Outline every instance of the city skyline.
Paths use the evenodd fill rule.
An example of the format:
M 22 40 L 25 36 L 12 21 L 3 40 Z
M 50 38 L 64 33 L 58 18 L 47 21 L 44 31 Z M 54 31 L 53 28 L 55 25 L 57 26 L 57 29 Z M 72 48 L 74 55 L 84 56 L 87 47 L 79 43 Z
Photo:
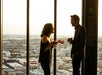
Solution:
M 2 69 L 3 67 L 2 73 L 5 73 L 5 71 L 11 74 L 11 73 L 15 74 L 13 73 L 17 74 L 15 73 L 21 73 L 26 74 L 25 70 L 26 71 L 25 65 L 26 66 L 25 64 L 27 59 L 26 58 L 26 38 L 24 38 L 16 36 L 15 37 L 13 36 L 14 37 L 10 36 L 8 37 L 6 36 L 3 41 L 3 61 L 4 59 L 3 64 L 3 65 Z M 71 59 L 70 56 L 71 44 L 70 44 L 66 41 L 67 39 L 63 37 L 60 39 L 63 39 L 65 41 L 63 45 L 62 44 L 58 44 L 56 47 L 56 52 L 57 50 L 56 57 L 56 64 L 57 62 L 56 68 L 57 66 L 56 73 L 59 75 L 69 75 L 70 72 L 70 75 L 71 75 L 72 71 Z M 29 60 L 30 65 L 29 67 L 30 73 L 34 73 L 32 74 L 35 75 L 35 72 L 38 75 L 42 75 L 43 73 L 42 69 L 39 63 L 38 62 L 40 43 L 40 39 L 37 37 L 33 38 L 31 38 L 29 42 L 30 42 L 29 48 L 29 52 L 30 56 L 29 55 L 30 59 L 30 62 Z M 98 54 L 97 59 L 97 74 L 100 75 L 102 74 L 102 38 L 100 38 L 98 42 L 98 46 L 97 51 Z M 50 72 L 53 74 L 53 71 Z M 54 69 L 52 66 L 52 70 Z M 53 64 L 52 65 L 53 67 Z M 42 74 L 39 74 L 40 73 Z

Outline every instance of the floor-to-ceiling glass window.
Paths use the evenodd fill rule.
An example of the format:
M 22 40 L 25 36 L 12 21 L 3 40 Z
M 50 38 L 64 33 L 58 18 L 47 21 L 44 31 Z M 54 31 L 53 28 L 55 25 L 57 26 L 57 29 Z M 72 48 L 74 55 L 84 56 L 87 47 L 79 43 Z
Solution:
M 82 0 L 57 0 L 57 28 L 56 26 L 57 30 L 57 39 L 62 39 L 64 40 L 64 44 L 59 44 L 57 47 L 57 58 L 56 56 L 57 60 L 56 59 L 57 63 L 56 61 L 57 66 L 56 64 L 57 67 L 56 72 L 57 70 L 57 75 L 72 75 L 72 66 L 71 61 L 72 63 L 70 56 L 71 46 L 72 45 L 68 43 L 67 40 L 67 39 L 72 37 L 73 39 L 74 33 L 74 29 L 71 24 L 70 17 L 71 15 L 75 14 L 79 15 L 80 19 L 80 23 L 82 26 Z
M 97 75 L 102 75 L 102 20 L 101 22 L 102 18 L 102 13 L 101 15 L 102 11 L 101 9 L 102 5 L 102 0 L 98 0 L 98 50 L 97 54 L 98 52 L 97 57 Z
M 29 57 L 30 59 L 30 63 L 29 61 L 30 65 L 30 75 L 43 75 L 43 70 L 40 63 L 38 61 L 39 58 L 40 44 L 41 37 L 40 36 L 43 28 L 46 23 L 50 23 L 54 24 L 54 0 L 30 0 L 30 13 L 29 11 L 30 16 L 29 21 L 30 19 L 30 25 L 29 23 L 30 29 L 30 39 L 29 43 L 30 41 L 30 46 L 29 53 L 30 57 Z M 52 64 L 51 70 L 51 74 L 53 74 L 53 66 Z M 52 33 L 51 38 L 53 41 L 53 36 L 54 36 Z
M 3 7 L 2 11 L 3 17 L 2 16 L 3 22 L 3 30 L 2 28 L 3 32 L 2 32 L 3 34 L 2 47 L 3 45 L 2 54 L 3 56 L 2 61 L 2 75 L 26 75 L 26 0 L 2 0 L 3 2 L 2 1 Z
M 7 74 L 5 73 L 12 74 L 18 74 L 22 75 L 25 73 L 26 69 L 26 30 L 26 1 L 24 0 L 3 0 L 3 74 Z M 58 0 L 57 3 L 57 39 L 62 39 L 66 42 L 62 45 L 63 44 L 58 44 L 57 49 L 57 68 L 56 70 L 58 75 L 70 75 L 72 74 L 72 70 L 70 54 L 71 45 L 67 42 L 67 39 L 74 36 L 74 29 L 71 25 L 70 20 L 70 15 L 76 14 L 79 15 L 80 19 L 80 24 L 82 24 L 82 4 L 81 0 L 79 2 L 74 0 L 69 1 L 67 0 L 61 1 L 63 0 Z M 49 22 L 54 24 L 54 1 L 50 0 L 41 0 L 33 1 L 35 0 L 30 0 L 30 42 L 29 40 L 30 44 L 30 74 L 33 75 L 38 74 L 42 75 L 43 73 L 42 69 L 39 63 L 38 62 L 39 55 L 40 39 L 40 35 L 43 27 L 45 23 Z M 98 60 L 98 70 L 101 74 L 101 62 L 102 61 Z M 98 46 L 99 52 L 99 58 L 97 59 L 100 59 L 101 53 L 100 49 L 101 45 L 101 42 Z M 52 67 L 51 72 L 53 75 L 53 69 Z M 53 36 L 52 34 L 52 38 L 53 40 Z M 101 31 L 100 29 L 99 32 Z M 100 32 L 99 34 L 101 34 Z M 76 3 L 78 4 L 75 4 Z M 52 64 L 53 66 L 53 63 Z

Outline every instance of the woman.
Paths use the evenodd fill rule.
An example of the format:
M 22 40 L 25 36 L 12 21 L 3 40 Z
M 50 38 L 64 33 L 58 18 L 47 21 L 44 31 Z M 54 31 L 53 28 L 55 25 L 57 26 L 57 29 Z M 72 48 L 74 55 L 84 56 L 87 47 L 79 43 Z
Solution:
M 65 43 L 61 40 L 55 41 L 51 41 L 51 38 L 50 37 L 53 32 L 54 34 L 54 29 L 52 24 L 50 23 L 46 23 L 48 24 L 45 24 L 41 34 L 41 38 L 40 49 L 39 61 L 44 72 L 44 75 L 50 75 L 50 68 L 52 53 L 52 48 L 58 44 L 56 43 Z

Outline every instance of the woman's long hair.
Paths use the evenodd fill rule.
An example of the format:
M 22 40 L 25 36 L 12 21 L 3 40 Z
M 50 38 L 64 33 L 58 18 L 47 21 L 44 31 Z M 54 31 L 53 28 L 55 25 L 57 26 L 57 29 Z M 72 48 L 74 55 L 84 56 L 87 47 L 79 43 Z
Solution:
M 53 25 L 50 23 L 46 23 L 43 28 L 41 35 L 41 37 L 44 35 L 49 36 L 49 34 L 53 33 Z

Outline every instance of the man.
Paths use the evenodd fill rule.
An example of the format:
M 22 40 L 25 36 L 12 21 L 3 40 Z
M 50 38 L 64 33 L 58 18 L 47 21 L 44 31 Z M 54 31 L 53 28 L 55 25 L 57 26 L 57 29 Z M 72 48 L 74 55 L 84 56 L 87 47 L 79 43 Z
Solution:
M 69 38 L 68 41 L 68 42 L 72 44 L 71 54 L 72 62 L 73 71 L 73 75 L 80 75 L 80 65 L 81 61 L 83 58 L 84 52 L 85 38 L 85 28 L 79 24 L 80 18 L 79 20 L 79 16 L 75 15 L 71 15 L 71 22 L 72 26 L 76 27 L 75 28 L 75 32 L 73 40 L 71 39 L 73 38 Z

